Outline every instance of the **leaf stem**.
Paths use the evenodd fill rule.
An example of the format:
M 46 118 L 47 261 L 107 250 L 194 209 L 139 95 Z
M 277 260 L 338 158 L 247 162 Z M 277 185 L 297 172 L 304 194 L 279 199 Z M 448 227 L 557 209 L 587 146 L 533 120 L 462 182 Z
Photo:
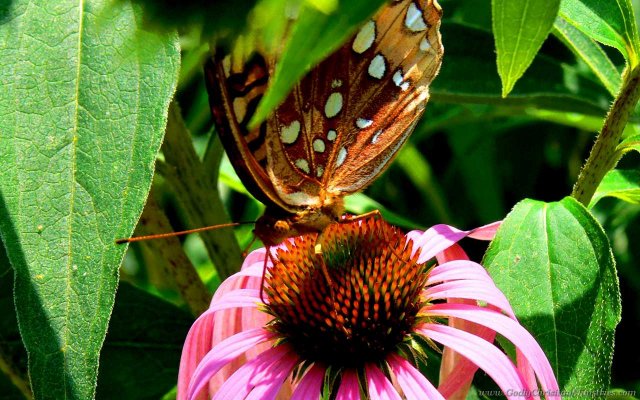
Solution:
M 614 167 L 621 157 L 621 153 L 616 150 L 630 116 L 640 98 L 640 66 L 635 66 L 634 68 L 626 71 L 621 89 L 610 110 L 588 158 L 580 173 L 577 181 L 573 189 L 572 196 L 584 205 L 588 205 L 596 190 L 606 173 Z

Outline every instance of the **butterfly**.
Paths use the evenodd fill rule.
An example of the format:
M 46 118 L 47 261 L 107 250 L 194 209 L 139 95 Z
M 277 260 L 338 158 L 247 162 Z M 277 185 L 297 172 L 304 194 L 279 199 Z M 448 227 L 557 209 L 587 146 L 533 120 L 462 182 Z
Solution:
M 330 224 L 345 219 L 344 196 L 362 190 L 387 168 L 416 125 L 429 98 L 429 86 L 440 69 L 443 51 L 439 29 L 442 11 L 436 0 L 403 1 L 386 4 L 341 47 L 310 71 L 292 90 L 283 102 L 267 120 L 254 130 L 247 127 L 268 84 L 277 62 L 276 57 L 255 53 L 245 61 L 219 50 L 205 66 L 205 75 L 212 113 L 218 134 L 236 172 L 250 193 L 267 207 L 264 213 L 256 222 L 254 233 L 267 246 L 277 245 L 287 238 L 307 233 L 320 232 Z

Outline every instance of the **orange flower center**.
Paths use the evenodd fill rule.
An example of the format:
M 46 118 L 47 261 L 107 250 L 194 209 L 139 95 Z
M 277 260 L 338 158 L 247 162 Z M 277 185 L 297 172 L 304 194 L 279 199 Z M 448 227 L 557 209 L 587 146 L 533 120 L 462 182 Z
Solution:
M 388 353 L 395 350 L 411 333 L 419 311 L 423 304 L 420 294 L 426 282 L 428 269 L 425 264 L 417 264 L 418 253 L 411 258 L 412 245 L 400 231 L 378 218 L 372 218 L 357 222 L 332 224 L 322 233 L 302 236 L 287 244 L 285 250 L 279 250 L 275 266 L 267 273 L 265 291 L 270 301 L 265 310 L 275 317 L 270 326 L 306 360 L 335 366 L 358 367 L 366 362 L 382 360 Z

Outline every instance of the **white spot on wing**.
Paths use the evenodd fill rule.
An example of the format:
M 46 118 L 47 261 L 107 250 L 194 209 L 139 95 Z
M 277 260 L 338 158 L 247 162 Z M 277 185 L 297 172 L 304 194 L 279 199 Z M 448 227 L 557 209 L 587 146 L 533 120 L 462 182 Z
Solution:
M 334 89 L 342 86 L 342 80 L 338 79 L 334 79 L 331 84 L 331 87 L 334 88 Z
M 368 68 L 368 74 L 374 78 L 379 79 L 383 77 L 386 70 L 386 63 L 385 58 L 381 54 L 377 54 L 371 61 Z
M 402 69 L 398 69 L 394 74 L 392 78 L 396 86 L 400 87 L 402 91 L 406 91 L 409 87 L 409 82 L 405 81 L 403 75 Z
M 377 142 L 380 136 L 383 132 L 382 130 L 377 130 L 371 140 L 371 143 L 374 144 Z
M 337 132 L 334 130 L 332 129 L 327 132 L 327 138 L 329 141 L 333 141 L 335 140 L 337 136 Z
M 325 105 L 325 114 L 327 118 L 331 118 L 336 116 L 341 110 L 343 105 L 343 98 L 341 93 L 335 92 L 330 94 Z
M 346 159 L 347 154 L 347 150 L 343 147 L 339 150 L 337 157 L 336 163 L 336 167 L 340 167 L 344 162 Z
M 427 26 L 423 18 L 422 12 L 416 4 L 413 2 L 409 5 L 405 19 L 405 26 L 410 30 L 414 32 L 419 32 L 425 30 Z
M 308 174 L 309 172 L 310 174 L 310 170 L 308 161 L 304 159 L 297 159 L 295 162 L 296 167 Z
M 322 177 L 322 176 L 324 172 L 324 168 L 322 166 L 318 166 L 316 170 L 316 175 L 318 178 Z
M 362 118 L 358 118 L 356 121 L 356 126 L 361 129 L 364 129 L 372 125 L 374 121 Z
M 283 143 L 288 144 L 293 144 L 297 139 L 299 135 L 300 131 L 300 122 L 296 120 L 289 125 L 282 128 L 281 133 L 281 139 Z
M 419 45 L 420 50 L 424 52 L 425 52 L 431 48 L 431 46 L 429 42 L 426 37 L 422 39 Z
M 325 144 L 323 140 L 321 139 L 315 139 L 313 142 L 313 148 L 315 152 L 322 153 L 325 151 Z
M 355 52 L 360 54 L 362 53 L 371 47 L 375 39 L 375 21 L 368 21 L 360 30 L 356 36 L 353 43 L 352 48 Z

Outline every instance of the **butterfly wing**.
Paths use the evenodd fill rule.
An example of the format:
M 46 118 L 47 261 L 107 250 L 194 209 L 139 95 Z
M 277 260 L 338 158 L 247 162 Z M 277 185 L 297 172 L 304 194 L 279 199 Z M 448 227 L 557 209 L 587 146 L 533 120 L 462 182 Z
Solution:
M 307 193 L 317 198 L 323 198 L 323 191 L 339 196 L 361 190 L 385 169 L 408 137 L 424 109 L 429 96 L 429 85 L 439 70 L 443 52 L 439 31 L 441 10 L 437 2 L 431 0 L 411 1 L 404 0 L 385 6 L 349 41 L 310 72 L 294 89 L 270 121 L 268 144 L 269 164 L 275 167 L 270 176 L 275 188 L 281 195 Z
M 301 209 L 321 207 L 328 196 L 339 197 L 362 189 L 384 170 L 407 138 L 423 110 L 429 95 L 429 84 L 438 72 L 443 52 L 439 31 L 441 9 L 435 0 L 409 1 L 405 0 L 386 5 L 343 46 L 318 65 L 298 83 L 265 124 L 249 133 L 247 124 L 265 89 L 269 73 L 275 69 L 275 57 L 266 59 L 256 56 L 256 61 L 244 65 L 233 60 L 216 62 L 213 74 L 208 79 L 214 113 L 221 137 L 239 175 L 252 194 L 267 205 L 274 205 L 291 213 Z

